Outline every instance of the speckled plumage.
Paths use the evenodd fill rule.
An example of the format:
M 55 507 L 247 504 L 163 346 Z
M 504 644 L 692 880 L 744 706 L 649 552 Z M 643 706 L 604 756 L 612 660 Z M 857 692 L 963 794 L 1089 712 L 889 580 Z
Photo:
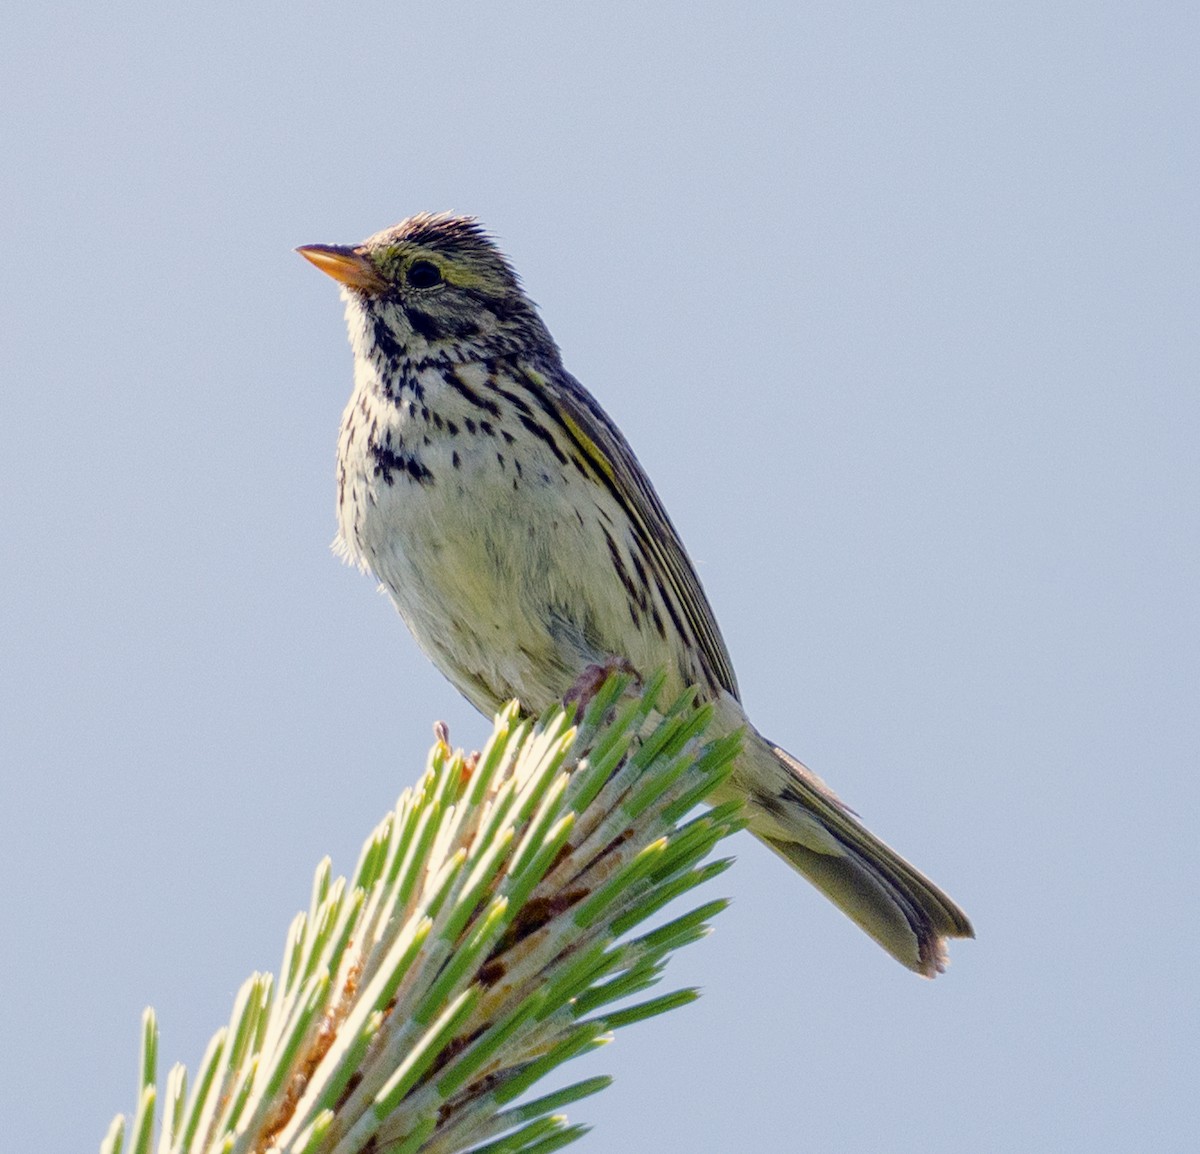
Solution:
M 750 829 L 811 880 L 905 965 L 931 977 L 944 963 L 943 937 L 970 935 L 968 919 L 935 887 L 869 833 L 812 773 L 752 729 L 741 710 L 733 668 L 709 603 L 670 519 L 624 437 L 588 392 L 564 369 L 558 349 L 508 263 L 475 220 L 422 213 L 353 247 L 307 246 L 299 251 L 342 284 L 354 361 L 354 390 L 343 417 L 338 449 L 338 551 L 380 580 L 423 650 L 473 704 L 488 713 L 513 696 L 534 712 L 559 699 L 587 666 L 622 657 L 642 671 L 667 670 L 671 693 L 693 684 L 716 705 L 719 728 L 747 727 L 747 742 L 727 789 L 748 801 Z

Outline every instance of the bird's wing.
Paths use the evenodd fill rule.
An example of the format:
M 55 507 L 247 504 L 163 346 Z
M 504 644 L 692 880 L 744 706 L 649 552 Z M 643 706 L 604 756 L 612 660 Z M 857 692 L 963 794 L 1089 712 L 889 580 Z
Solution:
M 737 698 L 738 692 L 733 666 L 712 610 L 694 568 L 661 501 L 624 436 L 586 389 L 562 369 L 547 374 L 528 367 L 523 370 L 531 385 L 544 397 L 559 425 L 597 477 L 626 512 L 642 547 L 675 597 L 686 623 L 701 649 L 705 664 L 723 688 Z

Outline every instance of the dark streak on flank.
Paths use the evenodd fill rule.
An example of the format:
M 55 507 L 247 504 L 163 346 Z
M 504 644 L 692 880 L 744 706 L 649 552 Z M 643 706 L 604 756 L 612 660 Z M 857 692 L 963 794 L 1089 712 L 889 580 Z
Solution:
M 528 416 L 533 416 L 533 409 L 520 394 L 501 386 L 495 375 L 489 378 L 488 385 L 493 391 L 504 398 L 520 412 Z
M 638 599 L 638 589 L 627 569 L 620 550 L 613 538 L 606 529 L 601 529 L 605 539 L 613 566 L 631 602 L 636 603 Z
M 548 445 L 560 464 L 566 464 L 568 460 L 551 432 L 531 417 L 520 413 L 519 420 L 526 429 Z
M 452 370 L 443 375 L 445 382 L 461 396 L 471 404 L 486 411 L 495 417 L 500 417 L 501 413 L 499 405 L 490 398 L 482 396 L 463 381 L 456 371 Z
M 639 587 L 643 592 L 640 598 L 640 605 L 643 610 L 647 610 L 647 599 L 646 592 L 649 588 L 649 581 L 646 570 L 642 562 L 639 550 L 635 548 L 630 551 L 630 556 L 639 581 Z
M 685 649 L 694 647 L 694 643 L 685 624 L 681 619 L 661 580 L 656 575 L 655 585 L 662 603 L 672 621 Z
M 423 485 L 431 484 L 434 476 L 416 457 L 395 451 L 385 446 L 370 445 L 369 453 L 374 462 L 374 474 L 382 478 L 387 485 L 394 486 L 396 474 L 406 474 L 413 480 Z
M 562 431 L 569 444 L 577 448 L 601 485 L 606 488 L 616 503 L 628 516 L 635 539 L 656 570 L 655 579 L 667 610 L 687 648 L 695 650 L 710 687 L 735 689 L 732 671 L 727 666 L 715 625 L 706 615 L 704 596 L 697 582 L 689 582 L 689 565 L 680 548 L 678 556 L 649 535 L 657 531 L 642 513 L 635 499 L 604 466 L 608 459 L 601 445 L 588 445 L 589 435 L 578 430 L 578 421 L 562 410 L 527 370 L 524 375 L 533 393 L 543 400 L 546 413 Z M 620 435 L 592 397 L 580 386 L 571 394 L 583 407 L 601 433 L 609 431 L 619 447 Z M 652 560 L 658 561 L 666 567 L 667 584 L 677 584 L 688 616 L 696 627 L 690 631 L 685 629 L 676 605 L 666 595 L 662 578 Z M 630 478 L 644 497 L 651 512 L 650 522 L 656 509 L 663 514 L 664 529 L 671 528 L 649 484 L 635 475 Z M 611 519 L 597 502 L 596 509 L 610 526 Z M 697 629 L 704 643 L 698 644 L 695 637 Z M 599 463 L 592 457 L 598 450 L 601 459 Z

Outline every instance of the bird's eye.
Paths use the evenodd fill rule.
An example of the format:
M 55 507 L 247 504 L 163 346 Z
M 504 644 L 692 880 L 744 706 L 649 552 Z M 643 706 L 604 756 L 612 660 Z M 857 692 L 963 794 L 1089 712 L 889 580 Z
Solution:
M 425 260 L 417 260 L 412 263 L 407 270 L 406 279 L 410 286 L 419 289 L 430 288 L 442 282 L 442 274 L 438 267 L 432 262 Z

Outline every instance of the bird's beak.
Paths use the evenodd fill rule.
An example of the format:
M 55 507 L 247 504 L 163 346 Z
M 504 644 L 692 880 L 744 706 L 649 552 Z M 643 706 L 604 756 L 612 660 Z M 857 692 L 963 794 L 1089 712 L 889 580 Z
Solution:
M 295 250 L 320 270 L 347 287 L 368 296 L 380 293 L 387 287 L 387 282 L 363 248 L 315 244 L 302 246 Z

